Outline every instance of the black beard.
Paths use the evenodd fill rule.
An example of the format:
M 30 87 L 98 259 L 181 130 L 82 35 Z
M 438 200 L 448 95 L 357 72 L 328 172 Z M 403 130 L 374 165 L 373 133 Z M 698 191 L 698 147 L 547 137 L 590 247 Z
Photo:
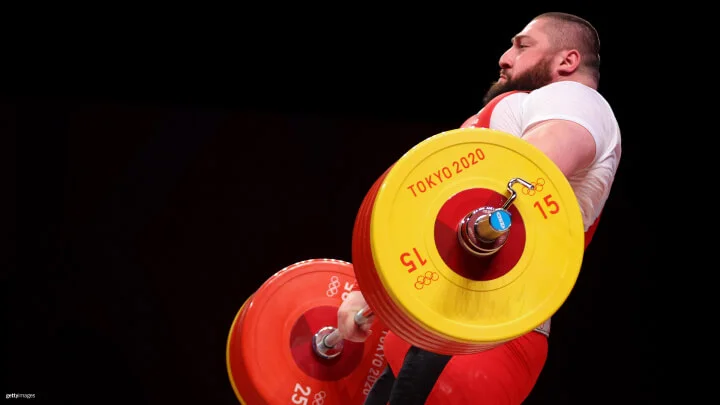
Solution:
M 552 82 L 552 78 L 550 70 L 550 59 L 545 59 L 539 63 L 529 71 L 515 77 L 508 78 L 505 82 L 494 82 L 483 98 L 483 106 L 487 105 L 494 98 L 504 93 L 512 91 L 531 91 L 544 86 Z

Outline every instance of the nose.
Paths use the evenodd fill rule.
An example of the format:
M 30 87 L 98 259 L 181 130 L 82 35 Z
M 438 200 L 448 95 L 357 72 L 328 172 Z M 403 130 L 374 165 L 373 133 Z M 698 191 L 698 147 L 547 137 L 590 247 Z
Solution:
M 512 67 L 512 60 L 510 56 L 512 49 L 513 48 L 509 48 L 511 49 L 506 50 L 501 56 L 499 60 L 499 65 L 501 69 L 508 69 Z

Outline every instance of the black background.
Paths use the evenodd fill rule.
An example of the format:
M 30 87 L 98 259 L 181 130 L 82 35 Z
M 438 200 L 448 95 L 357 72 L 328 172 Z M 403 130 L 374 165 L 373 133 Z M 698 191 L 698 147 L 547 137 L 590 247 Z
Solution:
M 244 300 L 277 270 L 300 260 L 325 257 L 351 261 L 352 226 L 358 206 L 374 180 L 407 150 L 429 136 L 456 127 L 479 109 L 481 97 L 498 72 L 497 60 L 513 36 L 537 13 L 554 10 L 575 12 L 594 23 L 602 40 L 602 76 L 599 90 L 612 105 L 623 132 L 623 156 L 612 193 L 575 290 L 554 318 L 548 363 L 527 404 L 659 403 L 661 365 L 655 271 L 663 246 L 648 207 L 646 180 L 671 169 L 654 165 L 659 147 L 645 143 L 652 111 L 638 108 L 637 97 L 658 90 L 646 74 L 643 81 L 629 67 L 638 57 L 638 38 L 643 38 L 652 21 L 608 6 L 520 8 L 510 4 L 491 10 L 481 8 L 322 10 L 301 13 L 279 3 L 274 10 L 226 9 L 173 9 L 148 17 L 143 10 L 81 10 L 69 20 L 55 19 L 51 11 L 26 29 L 29 43 L 17 59 L 18 74 L 3 90 L 2 115 L 6 133 L 17 133 L 24 152 L 16 170 L 14 159 L 7 160 L 25 198 L 16 208 L 24 224 L 10 223 L 23 247 L 22 266 L 14 254 L 2 281 L 8 287 L 4 307 L 10 318 L 2 325 L 6 344 L 2 358 L 5 393 L 33 393 L 47 403 L 192 403 L 235 404 L 225 367 L 225 346 L 230 323 Z

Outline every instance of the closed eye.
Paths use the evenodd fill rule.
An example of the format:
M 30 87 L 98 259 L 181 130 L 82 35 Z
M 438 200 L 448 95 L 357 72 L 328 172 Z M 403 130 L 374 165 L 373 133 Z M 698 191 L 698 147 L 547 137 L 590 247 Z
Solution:
M 526 48 L 530 46 L 531 45 L 527 45 L 527 41 L 533 43 L 531 39 L 525 35 L 515 35 L 517 36 L 513 37 L 511 41 L 513 45 L 519 48 Z

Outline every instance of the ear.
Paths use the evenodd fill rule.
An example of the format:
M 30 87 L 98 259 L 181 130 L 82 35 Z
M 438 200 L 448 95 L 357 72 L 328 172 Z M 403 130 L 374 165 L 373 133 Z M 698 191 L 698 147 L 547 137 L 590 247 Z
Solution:
M 563 51 L 560 55 L 560 63 L 558 67 L 558 72 L 562 75 L 568 75 L 573 73 L 579 68 L 580 62 L 581 57 L 579 51 L 572 49 L 571 50 Z

